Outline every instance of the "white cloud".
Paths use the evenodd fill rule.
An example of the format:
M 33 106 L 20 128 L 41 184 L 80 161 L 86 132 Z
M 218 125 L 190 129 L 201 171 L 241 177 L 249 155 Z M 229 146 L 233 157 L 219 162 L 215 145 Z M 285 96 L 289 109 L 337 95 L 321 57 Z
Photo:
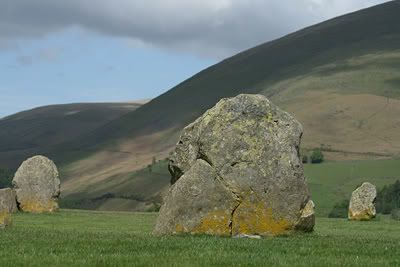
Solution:
M 220 58 L 269 40 L 276 38 L 303 27 L 346 13 L 387 1 L 381 0 L 145 0 L 66 0 L 62 1 L 46 0 L 20 0 L 16 1 L 0 0 L 0 47 L 13 40 L 23 38 L 40 38 L 53 32 L 62 30 L 69 27 L 77 26 L 112 36 L 125 38 L 132 38 L 137 43 L 150 45 L 168 49 L 178 49 L 202 55 Z

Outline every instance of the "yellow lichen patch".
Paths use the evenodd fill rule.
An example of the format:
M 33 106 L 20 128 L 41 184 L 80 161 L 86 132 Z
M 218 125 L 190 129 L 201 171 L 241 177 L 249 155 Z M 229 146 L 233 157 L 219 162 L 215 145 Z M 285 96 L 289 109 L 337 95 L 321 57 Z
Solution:
M 254 234 L 263 235 L 274 235 L 272 236 L 283 234 L 293 229 L 292 224 L 283 218 L 277 218 L 274 216 L 272 208 L 266 206 L 266 204 L 256 198 L 252 197 L 252 199 L 250 198 L 243 199 L 243 201 L 234 213 L 232 221 L 233 221 L 232 235 L 246 234 L 250 235 Z
M 350 208 L 348 214 L 348 219 L 351 220 L 361 221 L 366 220 L 370 220 L 375 217 L 374 212 L 374 210 L 370 209 L 364 210 L 361 212 L 353 212 Z
M 4 228 L 5 226 L 10 225 L 11 221 L 11 216 L 9 212 L 4 211 L 0 213 L 0 228 Z
M 229 236 L 230 234 L 230 211 L 219 210 L 217 211 L 213 211 L 209 213 L 204 217 L 202 219 L 200 224 L 190 232 L 197 234 L 205 234 L 225 236 Z
M 269 112 L 266 117 L 267 122 L 271 123 L 273 121 L 273 117 L 272 113 Z
M 175 232 L 173 233 L 185 233 L 186 232 L 184 227 L 182 226 L 183 225 L 177 224 L 175 228 Z
M 20 202 L 20 209 L 25 212 L 39 213 L 46 212 L 54 212 L 58 210 L 58 203 L 54 200 L 50 200 L 46 202 L 35 200 L 29 200 L 25 201 Z

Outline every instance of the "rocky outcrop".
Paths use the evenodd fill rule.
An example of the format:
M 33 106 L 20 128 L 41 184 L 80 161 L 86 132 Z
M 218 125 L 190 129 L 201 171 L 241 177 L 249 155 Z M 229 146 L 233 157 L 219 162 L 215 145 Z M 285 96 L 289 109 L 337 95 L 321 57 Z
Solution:
M 377 191 L 375 186 L 370 183 L 366 182 L 359 187 L 352 193 L 349 206 L 348 216 L 349 220 L 370 220 L 376 217 L 375 200 L 377 195 Z
M 43 156 L 36 156 L 24 161 L 17 171 L 13 179 L 13 183 L 16 193 L 18 205 L 21 210 L 27 212 L 52 212 L 58 210 L 58 199 L 60 192 L 60 183 L 58 171 L 56 165 L 49 159 Z
M 299 149 L 302 132 L 302 125 L 289 114 L 280 109 L 262 95 L 240 95 L 234 98 L 224 99 L 194 122 L 185 128 L 170 160 L 169 168 L 172 178 L 172 186 L 164 201 L 154 232 L 157 235 L 183 233 L 200 233 L 229 236 L 278 235 L 296 230 L 311 231 L 314 225 L 313 206 L 303 172 L 303 168 L 299 155 Z

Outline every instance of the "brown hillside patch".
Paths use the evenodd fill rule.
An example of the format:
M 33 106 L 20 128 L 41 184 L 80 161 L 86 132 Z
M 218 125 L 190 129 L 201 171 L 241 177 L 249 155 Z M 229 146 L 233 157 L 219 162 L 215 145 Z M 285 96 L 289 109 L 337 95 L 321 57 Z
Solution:
M 318 147 L 322 144 L 336 152 L 347 152 L 347 157 L 352 154 L 369 154 L 377 157 L 381 157 L 385 155 L 397 155 L 400 151 L 400 100 L 373 95 L 366 94 L 344 95 L 326 92 L 309 91 L 284 104 L 284 108 L 289 112 L 294 113 L 298 120 L 302 122 L 305 132 L 303 142 L 303 147 L 309 148 Z
M 61 188 L 63 196 L 78 192 L 98 190 L 101 191 L 118 185 L 118 183 L 123 183 L 127 176 L 138 170 L 142 169 L 151 163 L 154 156 L 157 159 L 163 159 L 167 158 L 177 138 L 178 131 L 174 129 L 169 130 L 129 140 L 125 140 L 111 149 L 106 149 L 79 161 L 72 163 L 64 168 L 65 177 Z M 118 176 L 111 181 L 106 182 L 110 177 Z M 106 188 L 102 188 L 103 182 Z

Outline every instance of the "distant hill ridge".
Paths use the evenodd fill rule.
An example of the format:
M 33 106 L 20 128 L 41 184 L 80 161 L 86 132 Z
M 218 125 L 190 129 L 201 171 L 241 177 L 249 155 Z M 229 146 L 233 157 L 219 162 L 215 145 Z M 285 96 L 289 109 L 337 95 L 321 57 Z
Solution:
M 54 146 L 74 139 L 95 130 L 106 123 L 138 108 L 142 104 L 134 103 L 75 103 L 73 104 L 49 105 L 25 111 L 0 119 L 0 155 L 4 155 L 8 157 L 2 160 L 1 165 L 15 168 L 25 157 L 38 153 L 44 153 L 49 150 Z

